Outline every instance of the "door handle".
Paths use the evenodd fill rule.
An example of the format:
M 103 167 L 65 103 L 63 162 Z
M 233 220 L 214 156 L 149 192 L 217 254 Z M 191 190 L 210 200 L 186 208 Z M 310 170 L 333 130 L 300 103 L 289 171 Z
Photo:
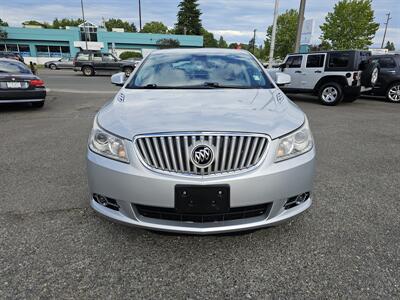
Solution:
M 295 71 L 295 73 L 303 73 L 300 71 Z
M 322 73 L 322 71 L 315 71 L 315 73 Z

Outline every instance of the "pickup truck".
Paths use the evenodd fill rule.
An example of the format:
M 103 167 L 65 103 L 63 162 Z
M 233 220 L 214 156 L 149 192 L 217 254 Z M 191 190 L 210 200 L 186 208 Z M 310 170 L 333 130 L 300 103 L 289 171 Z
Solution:
M 121 60 L 117 58 L 111 53 L 103 53 L 99 51 L 90 51 L 81 51 L 77 53 L 74 59 L 73 63 L 74 67 L 74 71 L 81 71 L 84 76 L 94 76 L 96 73 L 105 72 L 113 73 L 122 71 L 125 72 L 126 76 L 129 76 L 130 74 L 135 68 L 139 61 L 127 60 Z

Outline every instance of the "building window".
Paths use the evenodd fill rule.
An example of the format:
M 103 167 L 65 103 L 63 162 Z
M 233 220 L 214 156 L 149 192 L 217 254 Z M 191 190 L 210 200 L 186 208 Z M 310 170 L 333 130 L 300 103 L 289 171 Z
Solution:
M 85 41 L 85 30 L 86 32 L 87 41 L 97 42 L 97 28 L 93 26 L 88 25 L 80 27 L 81 39 L 83 41 Z
M 30 56 L 30 50 L 29 45 L 17 44 L 0 44 L 0 51 L 8 51 L 12 52 L 19 53 L 23 56 Z
M 62 56 L 60 46 L 49 46 L 49 51 L 50 57 L 60 57 Z
M 7 51 L 14 52 L 18 52 L 18 48 L 17 44 L 8 44 L 6 45 L 7 47 Z
M 40 57 L 48 57 L 50 56 L 49 51 L 49 50 L 48 46 L 38 46 L 40 45 L 36 46 L 37 56 Z
M 70 57 L 70 47 L 68 46 L 41 46 L 37 45 L 36 48 L 38 57 Z
M 18 44 L 19 52 L 22 56 L 27 57 L 31 56 L 30 49 L 29 45 L 26 45 Z
M 62 57 L 69 57 L 71 56 L 70 51 L 70 47 L 68 46 L 63 46 L 59 47 L 61 48 Z

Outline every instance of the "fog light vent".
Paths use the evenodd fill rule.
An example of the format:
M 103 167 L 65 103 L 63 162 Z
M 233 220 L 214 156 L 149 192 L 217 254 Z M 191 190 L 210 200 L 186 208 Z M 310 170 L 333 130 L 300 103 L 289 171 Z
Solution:
M 310 194 L 311 193 L 307 192 L 295 196 L 288 199 L 284 206 L 285 209 L 289 209 L 294 207 L 304 202 L 310 197 Z
M 109 198 L 105 196 L 97 194 L 93 194 L 93 199 L 98 203 L 105 207 L 118 211 L 120 207 L 115 199 Z

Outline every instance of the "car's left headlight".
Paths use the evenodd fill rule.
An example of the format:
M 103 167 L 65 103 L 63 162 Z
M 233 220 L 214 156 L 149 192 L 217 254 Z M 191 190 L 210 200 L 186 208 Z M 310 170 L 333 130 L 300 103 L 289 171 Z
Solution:
M 288 135 L 283 137 L 279 139 L 279 145 L 277 149 L 275 162 L 277 162 L 292 158 L 305 153 L 312 149 L 314 143 L 313 138 L 308 122 L 307 117 L 303 126 Z
M 103 156 L 116 160 L 127 163 L 129 163 L 129 158 L 128 160 L 126 142 L 124 139 L 115 136 L 99 127 L 97 124 L 97 120 L 95 120 L 92 131 L 89 138 L 89 148 L 94 152 Z

